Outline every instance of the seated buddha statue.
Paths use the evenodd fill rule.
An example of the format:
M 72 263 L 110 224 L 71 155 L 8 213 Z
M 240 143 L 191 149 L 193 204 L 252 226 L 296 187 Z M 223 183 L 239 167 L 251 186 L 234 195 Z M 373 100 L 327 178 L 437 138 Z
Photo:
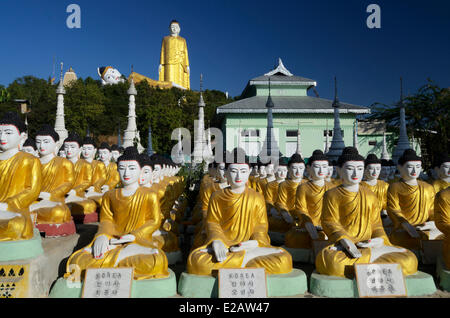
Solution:
M 113 144 L 111 147 L 111 152 L 112 160 L 116 163 L 118 158 L 121 154 L 120 155 L 120 150 L 117 144 Z
M 383 224 L 386 228 L 391 228 L 392 222 L 387 214 L 386 208 L 387 202 L 387 192 L 389 185 L 387 182 L 378 179 L 381 173 L 382 169 L 381 160 L 374 154 L 369 154 L 365 160 L 365 170 L 363 180 L 360 185 L 369 188 L 373 192 L 374 192 L 378 199 L 382 204 L 382 210 L 380 211 Z
M 268 182 L 264 195 L 266 203 L 266 208 L 268 215 L 269 231 L 273 232 L 284 233 L 289 229 L 290 225 L 286 223 L 282 217 L 279 213 L 275 204 L 278 194 L 278 188 L 281 183 L 285 181 L 288 173 L 288 163 L 289 159 L 285 157 L 281 157 L 275 170 L 275 180 Z
M 232 152 L 233 161 L 228 155 L 226 166 L 226 176 L 230 186 L 214 192 L 210 199 L 205 225 L 206 229 L 206 240 L 204 244 L 191 252 L 187 261 L 187 270 L 189 274 L 204 275 L 213 275 L 213 271 L 223 268 L 239 268 L 252 267 L 265 268 L 267 274 L 283 274 L 292 272 L 292 257 L 284 249 L 271 246 L 268 232 L 267 214 L 263 195 L 246 186 L 250 171 L 248 160 L 243 149 L 237 148 Z
M 385 182 L 388 182 L 391 171 L 390 164 L 389 166 L 389 161 L 385 159 L 381 159 L 380 161 L 381 167 L 379 178 L 381 180 Z
M 380 216 L 381 205 L 375 194 L 366 187 L 360 186 L 364 171 L 364 158 L 358 152 L 356 148 L 346 146 L 337 162 L 342 185 L 329 190 L 324 194 L 321 222 L 324 231 L 332 244 L 321 250 L 315 259 L 316 269 L 319 274 L 350 278 L 354 277 L 354 264 L 363 263 L 399 263 L 405 276 L 416 273 L 418 262 L 416 257 L 411 251 L 391 244 L 383 228 Z
M 100 206 L 102 194 L 103 196 L 102 188 L 106 181 L 107 176 L 106 167 L 102 161 L 94 160 L 95 156 L 97 152 L 97 148 L 94 140 L 90 137 L 84 137 L 82 144 L 82 156 L 87 162 L 91 164 L 92 168 L 92 174 L 91 185 L 86 190 L 86 197 L 87 197 L 95 201 Z
M 211 196 L 214 192 L 225 188 L 229 186 L 228 181 L 225 174 L 225 163 L 223 162 L 218 163 L 214 162 L 216 168 L 217 174 L 215 179 L 217 180 L 208 186 L 204 188 L 202 192 L 199 192 L 199 198 L 201 206 L 202 220 L 198 224 L 195 230 L 195 235 L 191 249 L 192 250 L 204 244 L 206 237 L 206 232 L 205 221 L 207 217 L 208 206 Z
M 449 154 L 439 155 L 436 161 L 434 169 L 438 178 L 432 181 L 432 184 L 436 193 L 437 193 L 449 187 L 450 187 L 450 158 Z
M 123 188 L 113 189 L 105 193 L 100 212 L 100 223 L 98 231 L 90 244 L 72 254 L 68 259 L 65 277 L 71 276 L 71 270 L 77 266 L 82 276 L 86 268 L 107 268 L 134 267 L 134 280 L 169 277 L 168 262 L 165 253 L 158 248 L 152 237 L 153 232 L 160 228 L 161 220 L 161 213 L 156 193 L 145 188 L 139 186 L 139 179 L 142 171 L 139 153 L 131 151 L 125 151 L 123 155 L 117 159 L 118 169 Z
M 421 240 L 427 240 L 434 239 L 442 234 L 437 229 L 434 222 L 434 206 L 435 192 L 432 186 L 426 182 L 418 180 L 422 167 L 422 158 L 418 156 L 415 151 L 411 149 L 407 149 L 398 160 L 398 169 L 401 175 L 401 180 L 390 184 L 387 195 L 387 211 L 393 223 L 393 230 L 390 235 L 390 240 L 394 244 L 417 251 L 421 249 Z
M 285 246 L 289 248 L 308 249 L 312 249 L 312 240 L 326 240 L 326 236 L 322 229 L 321 224 L 322 203 L 324 194 L 332 187 L 331 184 L 326 182 L 325 178 L 328 172 L 328 160 L 321 150 L 315 150 L 308 161 L 307 166 L 311 180 L 298 186 L 295 197 L 295 206 L 292 211 L 292 215 L 298 225 L 293 227 L 286 233 L 285 240 Z
M 39 156 L 37 150 L 35 141 L 33 138 L 29 137 L 30 138 L 27 138 L 22 146 L 22 147 L 21 151 L 31 154 L 37 157 Z
M 62 146 L 58 151 L 58 156 L 64 158 L 66 158 L 67 157 L 64 149 L 64 146 Z
M 259 165 L 256 163 L 252 163 L 251 166 L 251 172 L 248 180 L 249 186 L 250 187 L 255 190 L 256 190 L 257 186 L 257 180 L 259 177 Z
M 444 263 L 447 270 L 450 270 L 450 207 L 450 188 L 447 188 L 437 193 L 435 200 L 434 208 L 435 208 L 434 212 L 435 222 L 437 227 L 443 234 L 443 245 L 442 254 Z
M 75 133 L 69 133 L 69 136 L 64 141 L 64 147 L 67 157 L 74 165 L 74 182 L 72 188 L 68 193 L 65 200 L 69 207 L 74 218 L 83 220 L 83 222 L 93 222 L 97 221 L 97 213 L 96 215 L 97 206 L 96 202 L 85 197 L 86 190 L 91 186 L 92 178 L 92 166 L 85 159 L 80 159 L 81 145 L 82 143 L 80 137 Z
M 341 184 L 341 180 L 338 174 L 337 166 L 336 168 L 337 163 L 334 159 L 328 167 L 328 173 L 325 179 L 326 182 L 332 187 L 338 186 Z
M 170 231 L 170 227 L 164 226 L 165 216 L 161 211 L 161 224 L 160 228 L 153 232 L 152 236 L 154 241 L 158 246 L 162 250 L 167 253 L 179 251 L 179 242 L 178 238 L 174 233 Z M 161 188 L 156 185 L 154 188 L 153 184 L 153 168 L 154 164 L 150 157 L 145 154 L 141 154 L 140 159 L 142 167 L 141 174 L 139 181 L 140 186 L 146 188 L 156 193 L 158 200 L 159 205 L 164 195 L 164 191 L 161 191 Z
M 388 161 L 388 163 L 390 167 L 390 174 L 389 174 L 387 182 L 390 184 L 399 181 L 401 178 L 401 174 L 393 160 L 392 159 Z
M 292 216 L 295 206 L 295 202 L 297 187 L 302 183 L 307 181 L 303 179 L 304 172 L 305 168 L 305 163 L 303 159 L 299 154 L 295 153 L 290 158 L 288 164 L 288 178 L 283 182 L 279 185 L 277 199 L 275 205 L 286 223 L 287 227 L 289 228 L 295 225 L 294 220 Z
M 27 240 L 33 238 L 33 224 L 30 214 L 29 206 L 38 198 L 42 183 L 41 166 L 38 158 L 28 153 L 19 151 L 19 145 L 26 137 L 27 128 L 21 118 L 15 113 L 11 112 L 7 112 L 0 120 L 0 241 Z
M 112 154 L 111 147 L 107 143 L 103 142 L 98 149 L 98 156 L 100 160 L 106 168 L 106 179 L 105 183 L 101 187 L 101 192 L 104 193 L 115 188 L 119 184 L 120 180 L 119 174 L 117 169 L 117 165 L 112 159 Z
M 265 165 L 261 164 L 259 167 L 259 177 L 256 181 L 256 191 L 264 195 L 264 190 L 268 182 L 267 181 L 267 170 Z
M 65 196 L 72 188 L 74 181 L 74 167 L 72 162 L 64 158 L 59 157 L 55 155 L 59 136 L 52 126 L 46 125 L 36 133 L 36 143 L 39 153 L 42 170 L 42 186 L 39 194 L 38 201 L 30 206 L 33 213 L 37 213 L 36 226 L 41 232 L 45 232 L 47 236 L 62 236 L 74 234 L 76 232 L 70 209 L 65 203 Z

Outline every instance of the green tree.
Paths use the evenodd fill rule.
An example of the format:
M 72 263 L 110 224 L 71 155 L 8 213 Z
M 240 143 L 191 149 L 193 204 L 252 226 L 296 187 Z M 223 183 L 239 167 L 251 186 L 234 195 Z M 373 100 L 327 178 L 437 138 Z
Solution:
M 421 87 L 416 93 L 404 98 L 408 137 L 420 138 L 422 155 L 424 157 L 426 164 L 432 163 L 437 155 L 444 152 L 449 152 L 450 148 L 450 90 L 447 88 L 441 88 L 428 78 L 427 83 Z M 392 106 L 380 103 L 374 103 L 372 106 L 372 115 L 368 118 L 375 119 L 381 119 L 386 121 L 387 129 L 398 133 L 400 105 Z

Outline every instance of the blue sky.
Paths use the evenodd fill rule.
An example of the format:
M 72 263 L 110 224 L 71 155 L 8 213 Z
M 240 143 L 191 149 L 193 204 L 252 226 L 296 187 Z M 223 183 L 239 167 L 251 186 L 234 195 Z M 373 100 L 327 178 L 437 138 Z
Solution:
M 248 80 L 271 70 L 281 56 L 285 66 L 294 74 L 316 80 L 320 97 L 333 99 L 333 77 L 337 75 L 340 101 L 367 106 L 375 102 L 393 103 L 399 97 L 399 77 L 403 75 L 405 92 L 413 93 L 430 78 L 443 87 L 450 87 L 450 2 L 446 0 L 430 0 L 426 1 L 406 0 L 385 1 L 377 0 L 308 1 L 282 0 L 274 1 L 252 0 L 173 1 L 133 0 L 122 1 L 48 0 L 0 0 L 1 15 L 0 84 L 6 86 L 19 76 L 30 75 L 46 78 L 52 74 L 54 56 L 58 64 L 63 60 L 65 69 L 72 66 L 79 77 L 98 77 L 96 70 L 99 66 L 112 65 L 127 76 L 133 63 L 135 71 L 156 79 L 162 37 L 168 34 L 169 21 L 176 18 L 181 24 L 181 36 L 187 39 L 191 71 L 191 89 L 199 90 L 199 75 L 203 73 L 205 88 L 226 91 L 232 96 L 240 95 Z M 66 8 L 71 2 L 81 6 L 81 29 L 68 29 Z M 366 8 L 371 2 L 381 6 L 381 29 L 368 29 Z

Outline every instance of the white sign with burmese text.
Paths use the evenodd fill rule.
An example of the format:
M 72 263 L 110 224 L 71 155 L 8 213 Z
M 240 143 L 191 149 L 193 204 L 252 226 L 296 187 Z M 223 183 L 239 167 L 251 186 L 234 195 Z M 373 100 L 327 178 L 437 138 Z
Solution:
M 131 294 L 131 288 L 133 276 L 133 268 L 88 268 L 86 271 L 85 281 L 84 282 L 82 298 L 130 298 Z
M 266 274 L 264 268 L 238 268 L 234 269 L 219 269 L 219 298 L 267 298 L 267 291 Z

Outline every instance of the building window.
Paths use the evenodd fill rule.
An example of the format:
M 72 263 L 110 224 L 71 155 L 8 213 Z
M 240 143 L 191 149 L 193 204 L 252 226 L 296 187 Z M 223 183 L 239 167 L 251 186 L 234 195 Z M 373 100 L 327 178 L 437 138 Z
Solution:
M 242 131 L 241 132 L 241 136 L 244 137 L 259 137 L 260 135 L 260 130 L 258 129 L 246 129 Z
M 376 146 L 377 145 L 377 141 L 370 141 L 368 142 L 369 146 Z
M 328 130 L 328 136 L 331 137 L 333 136 L 333 130 Z M 326 137 L 326 134 L 327 130 L 324 130 L 323 132 L 323 136 Z M 344 130 L 341 130 L 341 134 L 344 139 Z
M 297 137 L 298 131 L 296 130 L 286 130 L 286 137 Z

